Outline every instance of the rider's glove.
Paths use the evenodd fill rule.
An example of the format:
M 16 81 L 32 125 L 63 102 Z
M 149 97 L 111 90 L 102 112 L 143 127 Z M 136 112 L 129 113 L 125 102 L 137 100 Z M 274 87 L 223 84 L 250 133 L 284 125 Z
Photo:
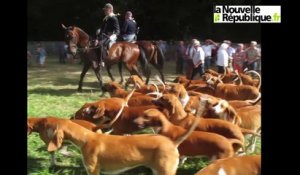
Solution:
M 95 46 L 97 46 L 99 42 L 96 38 L 95 42 Z
M 114 34 L 110 36 L 109 39 L 112 40 L 116 40 L 117 38 L 118 37 Z

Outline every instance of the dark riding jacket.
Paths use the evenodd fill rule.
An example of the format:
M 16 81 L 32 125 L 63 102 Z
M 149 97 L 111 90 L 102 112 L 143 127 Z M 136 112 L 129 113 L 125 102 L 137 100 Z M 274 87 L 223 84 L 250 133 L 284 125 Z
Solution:
M 119 35 L 120 33 L 119 21 L 118 20 L 116 16 L 108 16 L 104 18 L 101 28 L 100 35 L 104 33 L 105 34 L 110 36 L 110 35 L 114 34 Z
M 136 26 L 137 26 L 135 21 L 131 19 L 127 19 L 127 21 L 126 19 L 122 27 L 121 32 L 122 35 L 127 34 L 136 34 Z

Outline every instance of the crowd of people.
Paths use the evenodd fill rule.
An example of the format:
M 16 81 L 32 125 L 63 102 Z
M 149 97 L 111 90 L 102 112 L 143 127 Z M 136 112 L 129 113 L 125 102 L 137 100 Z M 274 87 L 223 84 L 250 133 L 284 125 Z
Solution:
M 176 74 L 183 74 L 185 66 L 185 73 L 187 78 L 193 79 L 198 72 L 200 76 L 204 74 L 204 71 L 216 65 L 218 73 L 223 73 L 227 67 L 232 71 L 236 70 L 241 73 L 246 67 L 249 70 L 253 70 L 260 71 L 260 61 L 261 55 L 260 50 L 256 41 L 251 41 L 249 48 L 244 48 L 244 43 L 238 43 L 235 48 L 229 40 L 225 40 L 219 44 L 210 39 L 206 39 L 202 47 L 200 41 L 196 39 L 192 39 L 190 43 L 185 44 L 183 40 L 178 42 L 176 50 Z

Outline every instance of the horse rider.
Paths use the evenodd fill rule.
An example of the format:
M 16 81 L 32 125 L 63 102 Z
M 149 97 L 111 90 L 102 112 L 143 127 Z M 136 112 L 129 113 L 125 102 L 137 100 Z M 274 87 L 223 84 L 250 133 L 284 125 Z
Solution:
M 131 11 L 127 11 L 125 14 L 125 20 L 122 26 L 121 31 L 122 38 L 124 41 L 131 42 L 136 41 L 137 37 L 136 32 L 137 34 L 137 26 L 136 22 L 132 16 L 132 12 Z
M 103 20 L 101 28 L 97 30 L 96 35 L 97 33 L 97 38 L 95 44 L 96 45 L 98 45 L 99 41 L 103 43 L 104 44 L 104 48 L 108 51 L 111 46 L 116 42 L 117 38 L 117 37 L 120 33 L 119 20 L 118 22 L 117 14 L 114 13 L 112 4 L 108 3 L 104 6 L 103 10 L 105 14 L 105 16 Z M 100 53 L 97 53 L 102 66 L 104 65 L 102 60 L 101 59 Z

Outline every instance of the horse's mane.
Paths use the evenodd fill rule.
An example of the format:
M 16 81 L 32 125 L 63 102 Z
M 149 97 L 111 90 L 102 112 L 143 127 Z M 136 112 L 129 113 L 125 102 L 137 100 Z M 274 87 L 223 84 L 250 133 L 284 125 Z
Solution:
M 79 31 L 78 33 L 82 34 L 83 35 L 88 38 L 90 38 L 90 36 L 84 31 L 80 28 L 76 26 L 74 26 L 74 30 Z

